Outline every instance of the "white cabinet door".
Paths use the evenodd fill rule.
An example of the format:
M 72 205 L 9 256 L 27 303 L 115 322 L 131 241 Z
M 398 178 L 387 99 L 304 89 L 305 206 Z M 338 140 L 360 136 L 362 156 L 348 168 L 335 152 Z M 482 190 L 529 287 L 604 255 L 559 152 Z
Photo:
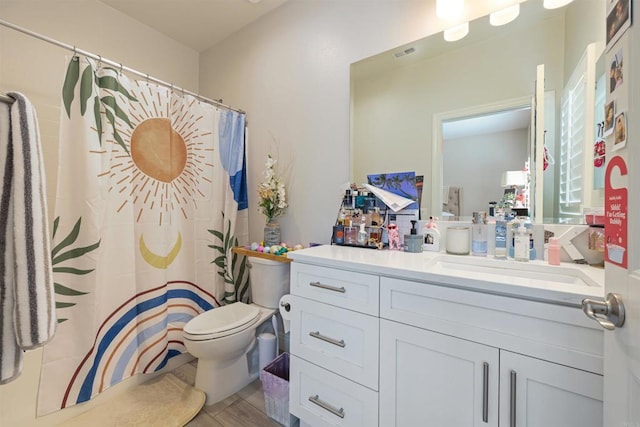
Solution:
M 565 427 L 569 426 L 592 427 L 603 427 L 603 376 L 502 350 L 500 356 L 500 427 Z
M 380 404 L 380 426 L 388 427 L 443 426 L 498 426 L 499 352 L 496 348 L 381 319 L 380 386 L 379 398 Z

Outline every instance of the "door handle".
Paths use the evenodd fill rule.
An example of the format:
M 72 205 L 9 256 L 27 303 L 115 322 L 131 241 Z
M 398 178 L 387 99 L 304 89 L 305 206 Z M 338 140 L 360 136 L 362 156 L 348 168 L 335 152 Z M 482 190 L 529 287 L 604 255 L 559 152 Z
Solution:
M 484 423 L 488 423 L 488 404 L 489 382 L 489 365 L 487 362 L 483 362 L 483 389 L 482 420 Z
M 511 370 L 510 373 L 510 420 L 509 427 L 516 427 L 516 406 L 517 402 L 516 397 L 517 375 L 516 370 Z
M 625 312 L 624 305 L 620 296 L 613 293 L 609 293 L 604 300 L 595 300 L 587 298 L 583 299 L 582 304 L 583 312 L 590 318 L 595 320 L 604 328 L 608 330 L 613 330 L 617 327 L 623 327 L 625 320 Z

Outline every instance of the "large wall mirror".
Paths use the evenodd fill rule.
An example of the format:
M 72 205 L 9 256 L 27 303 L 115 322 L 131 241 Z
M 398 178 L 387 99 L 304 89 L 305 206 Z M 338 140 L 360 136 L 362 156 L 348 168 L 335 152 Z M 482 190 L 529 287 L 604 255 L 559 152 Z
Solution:
M 603 193 L 594 168 L 593 153 L 598 116 L 597 98 L 591 85 L 587 97 L 592 109 L 585 117 L 587 130 L 580 138 L 583 164 L 580 171 L 569 171 L 567 145 L 579 141 L 563 132 L 563 101 L 574 92 L 576 75 L 583 69 L 593 82 L 605 67 L 595 68 L 604 46 L 605 4 L 602 0 L 577 0 L 560 9 L 545 10 L 541 0 L 529 0 L 522 3 L 520 16 L 514 21 L 501 27 L 490 26 L 488 16 L 473 20 L 467 37 L 454 43 L 444 42 L 441 32 L 351 64 L 351 181 L 364 183 L 368 174 L 412 171 L 424 176 L 421 216 L 446 214 L 447 195 L 455 189 L 462 190 L 458 216 L 465 218 L 473 211 L 488 210 L 489 202 L 499 200 L 504 194 L 506 172 L 528 168 L 532 179 L 528 182 L 539 189 L 529 188 L 529 213 L 533 216 L 536 192 L 542 210 L 538 211 L 535 221 L 549 223 L 582 223 L 582 209 L 603 206 Z M 583 184 L 567 194 L 568 173 L 582 176 Z M 535 98 L 540 63 L 544 65 L 544 89 L 542 97 Z M 536 106 L 545 110 L 544 129 L 535 129 L 534 121 Z M 546 165 L 537 182 L 534 178 L 536 165 Z M 578 80 L 586 89 L 588 79 Z

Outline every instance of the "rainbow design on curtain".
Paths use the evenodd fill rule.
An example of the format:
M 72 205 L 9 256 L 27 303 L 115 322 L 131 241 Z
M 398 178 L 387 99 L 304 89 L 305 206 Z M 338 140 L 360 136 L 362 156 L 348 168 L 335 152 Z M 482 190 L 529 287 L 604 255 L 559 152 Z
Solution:
M 182 341 L 182 327 L 194 316 L 225 303 L 246 299 L 248 283 L 247 267 L 231 251 L 232 246 L 247 242 L 248 232 L 244 114 L 219 109 L 191 97 L 145 81 L 132 81 L 115 70 L 76 56 L 69 61 L 63 89 L 60 135 L 59 167 L 52 249 L 58 328 L 54 340 L 45 348 L 38 401 L 38 414 L 43 415 L 87 400 L 123 380 L 139 373 L 153 372 L 163 368 L 169 359 L 186 351 Z

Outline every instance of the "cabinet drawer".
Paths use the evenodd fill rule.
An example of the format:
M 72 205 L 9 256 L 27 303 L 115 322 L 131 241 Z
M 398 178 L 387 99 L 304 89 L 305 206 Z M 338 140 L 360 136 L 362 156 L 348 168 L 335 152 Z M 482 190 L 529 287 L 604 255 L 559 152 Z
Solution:
M 320 303 L 296 296 L 291 305 L 292 313 L 292 320 L 290 342 L 291 353 L 304 359 L 375 390 L 378 389 L 379 318 Z
M 378 393 L 292 355 L 290 362 L 290 396 L 289 411 L 306 423 L 315 427 L 330 426 L 369 427 L 378 425 Z
M 508 350 L 599 374 L 603 371 L 603 330 L 594 322 L 590 320 L 577 308 L 482 293 L 425 283 L 382 277 L 380 287 L 381 300 L 380 317 Z
M 367 314 L 377 316 L 379 312 L 379 276 L 317 266 L 295 262 L 291 266 L 291 294 L 300 296 Z

